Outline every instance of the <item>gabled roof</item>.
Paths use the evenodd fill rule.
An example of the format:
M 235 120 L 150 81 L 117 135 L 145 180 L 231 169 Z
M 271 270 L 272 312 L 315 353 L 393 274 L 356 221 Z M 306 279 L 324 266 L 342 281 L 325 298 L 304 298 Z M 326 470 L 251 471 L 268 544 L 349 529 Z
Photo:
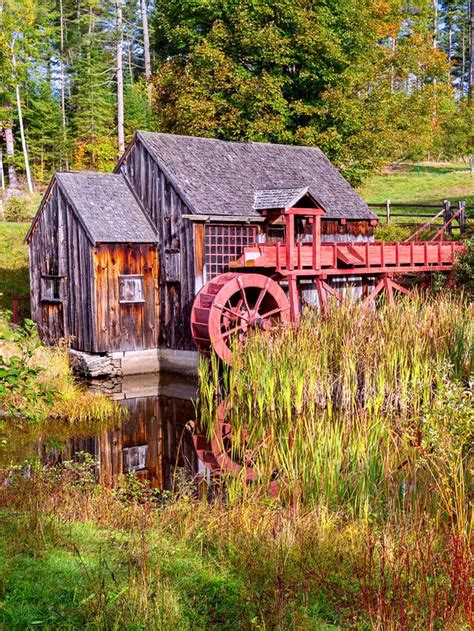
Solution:
M 59 172 L 54 175 L 52 185 L 56 180 L 59 187 L 74 210 L 80 222 L 93 243 L 154 243 L 158 240 L 156 231 L 146 214 L 141 204 L 128 186 L 124 178 L 120 175 L 108 173 L 82 172 Z M 27 240 L 42 211 L 44 202 L 40 207 L 29 233 Z M 48 194 L 43 198 L 47 200 Z
M 266 189 L 286 189 L 297 190 L 306 189 L 326 209 L 326 218 L 373 219 L 378 218 L 318 148 L 254 142 L 230 142 L 212 139 L 148 132 L 137 132 L 136 138 L 143 143 L 176 188 L 192 213 L 201 215 L 240 216 L 261 216 L 261 211 L 254 206 L 256 192 Z
M 313 197 L 308 192 L 308 187 L 297 189 L 258 189 L 254 195 L 254 209 L 259 210 L 263 210 L 282 209 L 287 210 L 297 204 L 301 199 L 307 195 Z M 317 204 L 316 200 L 313 201 Z

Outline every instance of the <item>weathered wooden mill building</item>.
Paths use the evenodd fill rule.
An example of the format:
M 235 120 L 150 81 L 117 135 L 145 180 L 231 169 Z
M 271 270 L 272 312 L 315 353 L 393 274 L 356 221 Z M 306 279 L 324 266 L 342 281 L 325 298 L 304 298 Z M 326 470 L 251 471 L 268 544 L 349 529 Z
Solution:
M 88 173 L 58 173 L 53 177 L 29 232 L 32 317 L 38 324 L 41 336 L 51 343 L 67 337 L 73 350 L 109 356 L 112 362 L 111 371 L 145 372 L 163 365 L 167 368 L 196 366 L 196 353 L 191 334 L 190 313 L 194 297 L 205 282 L 227 270 L 229 262 L 240 255 L 243 246 L 258 242 L 284 240 L 284 225 L 272 221 L 272 210 L 290 207 L 318 207 L 324 210 L 321 226 L 322 240 L 333 241 L 372 240 L 377 217 L 318 148 L 261 143 L 242 143 L 138 131 L 112 174 Z M 296 227 L 297 238 L 303 242 L 311 236 L 308 228 L 302 220 Z M 311 303 L 312 287 L 302 289 L 302 297 Z

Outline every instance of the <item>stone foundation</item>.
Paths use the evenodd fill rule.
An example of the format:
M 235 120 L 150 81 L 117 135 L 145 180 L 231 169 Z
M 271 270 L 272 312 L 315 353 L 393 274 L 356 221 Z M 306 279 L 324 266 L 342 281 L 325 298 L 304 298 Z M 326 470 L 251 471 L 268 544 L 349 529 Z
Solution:
M 120 379 L 124 376 L 162 372 L 176 373 L 188 376 L 196 376 L 198 367 L 198 353 L 194 351 L 163 349 L 159 348 L 135 351 L 121 351 L 102 354 L 94 354 L 70 349 L 70 362 L 74 373 L 83 378 L 88 379 L 107 378 L 113 380 Z

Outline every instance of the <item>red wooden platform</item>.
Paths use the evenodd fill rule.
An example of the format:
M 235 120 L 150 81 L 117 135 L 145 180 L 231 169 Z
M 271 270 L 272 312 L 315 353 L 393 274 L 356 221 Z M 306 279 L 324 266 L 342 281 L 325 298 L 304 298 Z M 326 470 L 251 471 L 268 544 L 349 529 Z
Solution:
M 283 276 L 296 274 L 300 276 L 332 276 L 353 274 L 372 275 L 428 271 L 433 272 L 451 270 L 457 253 L 462 251 L 464 247 L 460 242 L 436 241 L 438 242 L 402 242 L 390 243 L 384 242 L 346 243 L 334 242 L 298 243 L 294 245 L 294 249 L 290 256 L 285 243 L 268 243 L 245 247 L 243 255 L 231 265 L 238 268 L 271 268 Z

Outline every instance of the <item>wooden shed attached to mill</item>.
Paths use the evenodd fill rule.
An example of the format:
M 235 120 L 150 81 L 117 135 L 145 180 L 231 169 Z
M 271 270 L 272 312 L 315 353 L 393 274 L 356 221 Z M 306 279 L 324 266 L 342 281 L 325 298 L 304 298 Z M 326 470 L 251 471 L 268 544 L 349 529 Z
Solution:
M 57 173 L 53 178 L 27 236 L 30 248 L 31 311 L 43 340 L 54 342 L 61 338 L 67 338 L 74 349 L 95 353 L 119 350 L 125 351 L 156 347 L 159 315 L 158 284 L 157 232 L 135 196 L 120 175 L 83 172 L 79 173 Z
M 108 353 L 114 361 L 141 351 L 155 351 L 160 361 L 165 359 L 167 368 L 196 365 L 196 353 L 191 333 L 190 316 L 195 295 L 206 282 L 229 269 L 229 263 L 240 256 L 243 247 L 258 242 L 285 240 L 284 225 L 272 219 L 278 215 L 272 211 L 290 206 L 317 206 L 325 211 L 321 223 L 322 241 L 372 241 L 377 217 L 318 148 L 261 143 L 243 143 L 138 131 L 112 174 L 84 173 L 58 173 L 53 178 L 27 238 L 30 245 L 32 312 L 44 339 L 55 341 L 62 337 L 69 338 L 72 348 L 90 353 Z M 297 238 L 303 242 L 310 236 L 309 226 L 298 219 L 295 228 Z M 311 302 L 311 288 L 302 287 L 302 298 Z M 138 359 L 130 370 L 141 372 Z

